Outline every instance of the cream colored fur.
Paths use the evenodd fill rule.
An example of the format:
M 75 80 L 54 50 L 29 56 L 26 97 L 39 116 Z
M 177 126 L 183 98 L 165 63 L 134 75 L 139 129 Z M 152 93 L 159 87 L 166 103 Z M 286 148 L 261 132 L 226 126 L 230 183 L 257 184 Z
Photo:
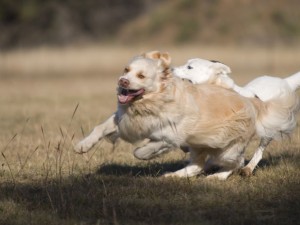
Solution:
M 191 151 L 191 161 L 190 166 L 165 176 L 194 176 L 202 172 L 209 156 L 213 158 L 222 168 L 221 172 L 212 176 L 221 179 L 226 179 L 234 169 L 239 169 L 243 164 L 243 153 L 248 143 L 256 131 L 256 125 L 262 123 L 269 106 L 256 99 L 248 99 L 241 96 L 234 91 L 213 85 L 205 84 L 194 85 L 189 82 L 173 76 L 170 70 L 170 58 L 167 53 L 151 52 L 135 58 L 129 63 L 119 81 L 119 98 L 123 104 L 119 102 L 117 112 L 106 121 L 95 128 L 91 134 L 75 146 L 75 150 L 80 153 L 88 151 L 95 143 L 105 136 L 118 133 L 121 138 L 131 143 L 135 143 L 148 138 L 150 142 L 134 151 L 135 156 L 141 159 L 149 159 L 169 150 L 183 146 L 189 147 Z M 128 89 L 132 93 L 143 93 L 129 98 Z
M 228 75 L 231 71 L 229 67 L 221 63 L 197 58 L 189 60 L 185 65 L 175 68 L 174 71 L 175 75 L 180 77 L 189 79 L 194 83 L 210 83 L 234 90 L 245 97 L 256 97 L 265 102 L 265 103 L 260 110 L 261 112 L 256 124 L 256 132 L 261 138 L 260 144 L 256 152 L 250 162 L 242 171 L 245 175 L 250 175 L 262 157 L 263 152 L 267 146 L 274 138 L 276 139 L 280 138 L 284 135 L 290 134 L 296 125 L 296 114 L 299 109 L 299 100 L 296 91 L 300 86 L 300 72 L 284 79 L 276 77 L 264 76 L 256 78 L 244 87 L 241 87 L 235 84 L 233 80 Z

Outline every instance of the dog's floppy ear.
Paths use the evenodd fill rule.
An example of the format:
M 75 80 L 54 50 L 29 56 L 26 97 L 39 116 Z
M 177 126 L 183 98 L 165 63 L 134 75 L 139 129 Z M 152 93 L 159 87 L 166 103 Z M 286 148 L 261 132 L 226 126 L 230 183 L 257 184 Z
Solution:
M 142 57 L 153 59 L 160 59 L 162 63 L 165 67 L 169 67 L 171 63 L 171 58 L 169 54 L 170 53 L 162 53 L 158 51 L 149 51 L 151 52 L 147 52 L 141 55 L 144 56 Z
M 143 53 L 142 56 L 146 58 L 155 59 L 160 59 L 161 55 L 162 54 L 158 51 L 151 51 L 149 52 Z
M 169 54 L 170 53 L 165 52 L 167 53 L 161 53 L 160 59 L 161 59 L 166 67 L 169 67 L 171 63 L 171 58 Z

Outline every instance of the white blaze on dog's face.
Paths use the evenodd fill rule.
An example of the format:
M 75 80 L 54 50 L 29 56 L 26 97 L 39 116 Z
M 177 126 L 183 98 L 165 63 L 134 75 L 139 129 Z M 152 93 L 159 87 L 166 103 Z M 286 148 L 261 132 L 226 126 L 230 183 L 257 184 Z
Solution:
M 169 67 L 171 60 L 167 53 L 162 53 L 155 51 L 149 52 L 137 57 L 133 58 L 125 68 L 123 75 L 119 79 L 118 83 L 119 87 L 118 99 L 120 104 L 126 104 L 131 102 L 141 97 L 146 94 L 155 92 L 159 91 L 163 82 L 169 75 Z
M 211 81 L 216 79 L 216 76 L 227 76 L 227 74 L 231 73 L 231 71 L 229 67 L 219 62 L 206 60 L 204 59 L 196 58 L 194 59 L 190 59 L 185 65 L 178 67 L 174 68 L 173 72 L 175 76 L 182 78 L 188 79 L 192 81 L 192 83 L 198 84 L 203 83 L 208 83 Z

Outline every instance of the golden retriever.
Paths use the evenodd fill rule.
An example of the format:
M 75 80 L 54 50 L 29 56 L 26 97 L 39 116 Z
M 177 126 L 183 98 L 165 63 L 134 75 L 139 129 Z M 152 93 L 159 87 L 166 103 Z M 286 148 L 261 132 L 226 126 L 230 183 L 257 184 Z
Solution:
M 102 138 L 117 133 L 123 140 L 134 143 L 147 139 L 151 140 L 145 146 L 135 149 L 134 154 L 139 159 L 149 159 L 173 148 L 184 146 L 189 147 L 191 152 L 191 160 L 188 166 L 178 171 L 164 175 L 171 176 L 187 177 L 194 176 L 202 172 L 207 162 L 207 157 L 213 158 L 222 168 L 219 172 L 209 176 L 225 179 L 235 170 L 243 166 L 243 152 L 254 134 L 266 107 L 259 99 L 248 99 L 231 90 L 214 85 L 206 84 L 195 85 L 186 80 L 173 76 L 170 67 L 171 59 L 168 53 L 149 52 L 132 59 L 126 67 L 118 82 L 118 111 L 106 121 L 94 128 L 91 134 L 77 144 L 74 149 L 80 153 L 87 151 Z

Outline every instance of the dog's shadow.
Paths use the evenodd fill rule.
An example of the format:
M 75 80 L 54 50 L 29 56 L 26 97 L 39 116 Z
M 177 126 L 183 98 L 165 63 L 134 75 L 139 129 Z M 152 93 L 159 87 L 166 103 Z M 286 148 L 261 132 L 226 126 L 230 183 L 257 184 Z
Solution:
M 97 171 L 97 174 L 105 175 L 122 176 L 146 176 L 155 177 L 160 176 L 167 172 L 172 172 L 181 169 L 187 165 L 187 161 L 177 161 L 175 162 L 170 162 L 159 164 L 161 163 L 149 163 L 145 165 L 137 165 L 135 166 L 123 164 L 116 164 L 114 163 L 110 164 L 101 165 Z
M 185 167 L 189 163 L 186 161 L 173 161 L 175 162 L 157 163 L 159 162 L 145 164 L 141 165 L 133 165 L 135 166 L 124 164 L 118 164 L 114 163 L 110 164 L 105 164 L 99 167 L 96 173 L 102 175 L 125 176 L 144 176 L 157 177 L 162 175 L 167 172 L 172 172 L 176 171 Z M 296 160 L 295 155 L 287 153 L 277 156 L 272 156 L 270 154 L 259 162 L 254 172 L 262 168 L 277 166 L 283 160 Z M 206 174 L 211 174 L 217 172 L 219 168 L 212 168 L 208 171 L 206 171 Z M 245 160 L 245 164 L 246 166 L 249 160 Z M 296 157 L 298 161 L 300 157 Z

